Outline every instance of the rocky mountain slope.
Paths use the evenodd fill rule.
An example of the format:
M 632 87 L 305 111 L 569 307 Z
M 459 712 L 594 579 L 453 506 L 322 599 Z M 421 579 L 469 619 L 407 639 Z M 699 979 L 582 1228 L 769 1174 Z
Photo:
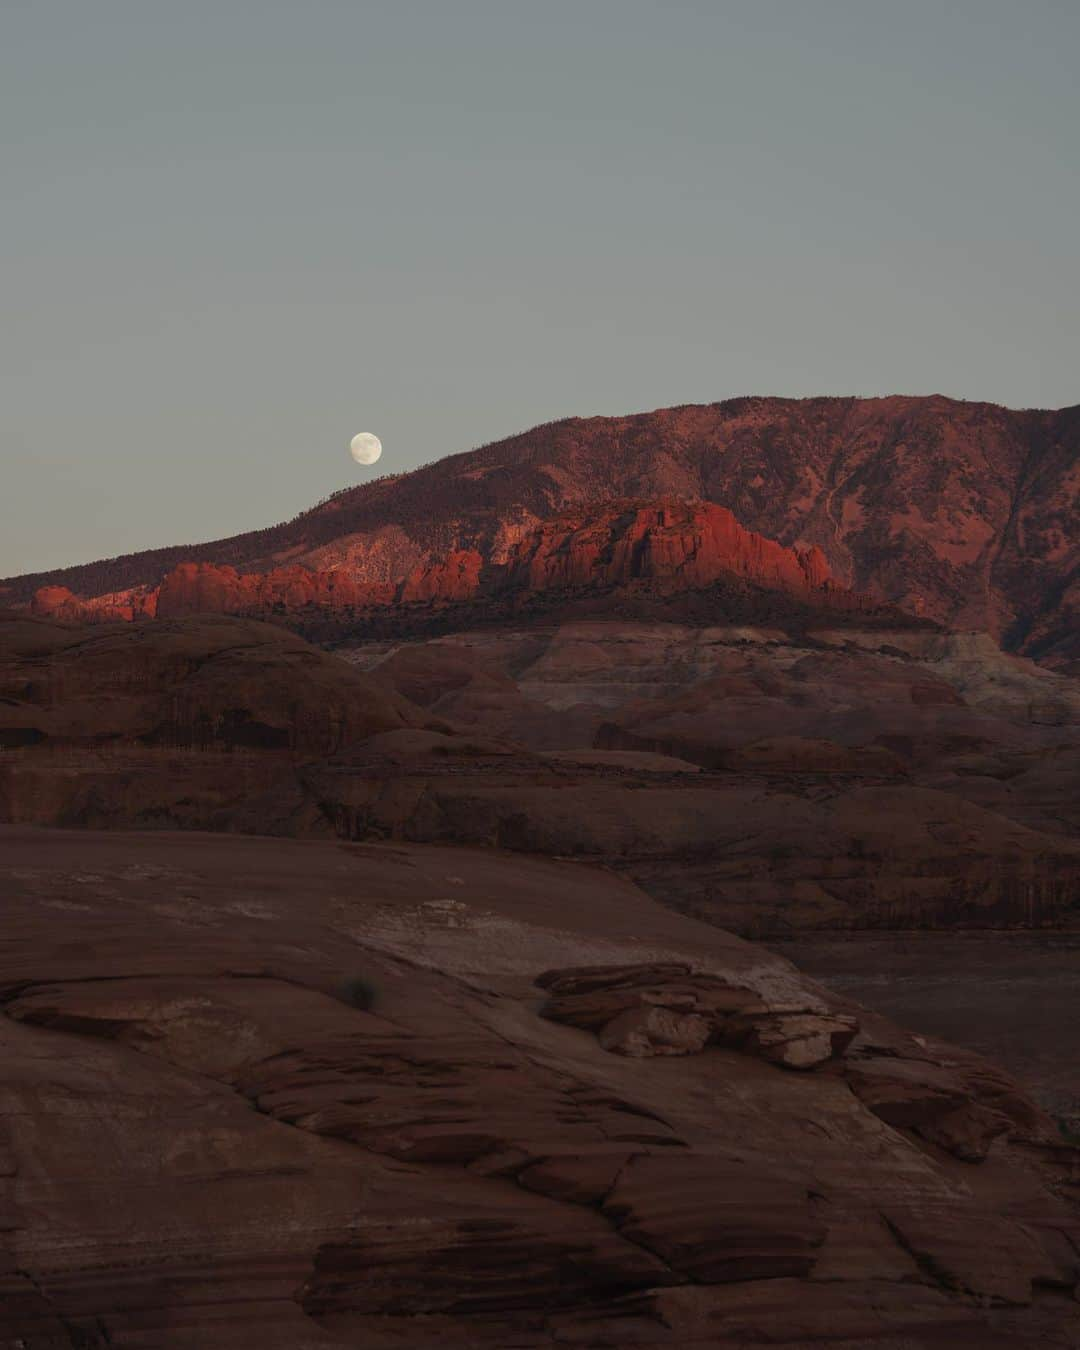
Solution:
M 618 418 L 567 419 L 397 477 L 346 490 L 287 524 L 206 545 L 170 548 L 0 583 L 4 603 L 27 603 L 41 587 L 64 587 L 81 599 L 100 598 L 118 614 L 145 607 L 147 597 L 178 564 L 206 563 L 248 574 L 280 573 L 263 585 L 286 605 L 340 586 L 361 603 L 406 589 L 413 599 L 470 586 L 479 566 L 504 565 L 543 522 L 567 508 L 619 498 L 705 500 L 731 511 L 741 526 L 806 554 L 815 548 L 837 583 L 955 627 L 985 629 L 1011 649 L 1066 666 L 1080 656 L 1080 408 L 1021 412 L 938 397 L 877 399 L 742 399 Z
M 806 981 L 784 960 L 659 906 L 627 882 L 587 867 L 464 849 L 0 828 L 5 939 L 0 956 L 0 1033 L 4 1070 L 0 1341 L 12 1350 L 233 1350 L 398 1350 L 402 1348 L 722 1350 L 744 1347 L 1074 1347 L 1078 1321 L 1080 1153 L 1008 1076 L 970 1053 L 906 1032 Z

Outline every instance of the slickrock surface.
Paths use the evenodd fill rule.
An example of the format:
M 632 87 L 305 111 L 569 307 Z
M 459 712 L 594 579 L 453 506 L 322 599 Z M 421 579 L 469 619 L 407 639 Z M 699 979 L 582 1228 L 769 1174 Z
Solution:
M 1080 1126 L 1080 1078 L 1070 1026 L 1080 1018 L 1075 990 L 1055 964 L 998 945 L 979 976 L 951 981 L 947 954 L 939 988 L 934 961 L 907 1001 L 876 983 L 891 970 L 887 945 L 919 930 L 1069 933 L 1080 901 L 1080 750 L 1076 683 L 964 636 L 832 628 L 792 634 L 775 630 L 597 622 L 458 634 L 438 641 L 363 645 L 341 660 L 273 627 L 227 618 L 192 617 L 107 628 L 77 628 L 23 617 L 0 622 L 0 819 L 117 829 L 166 827 L 348 840 L 468 845 L 580 858 L 626 875 L 670 907 L 748 936 L 804 942 L 811 967 L 830 978 L 830 963 L 817 965 L 810 934 L 877 932 L 854 995 L 920 1027 L 1002 1058 L 1071 1129 Z M 627 1007 L 603 1035 L 624 1053 L 678 1050 L 715 1031 L 698 1008 Z M 952 1134 L 976 1153 L 995 1136 L 993 1115 Z
M 1080 1154 L 1010 1079 L 984 1061 L 826 995 L 780 958 L 658 906 L 625 880 L 579 865 L 458 849 L 160 834 L 86 833 L 0 827 L 0 880 L 5 916 L 0 965 L 5 1213 L 0 1300 L 0 1345 L 189 1350 L 259 1345 L 281 1350 L 574 1346 L 696 1350 L 742 1346 L 1076 1346 L 1080 1332 Z M 644 1054 L 603 1034 L 617 1019 L 652 1011 L 706 1022 L 709 1034 Z
M 1080 552 L 1080 408 L 1024 412 L 936 397 L 774 399 L 746 398 L 624 417 L 571 418 L 402 474 L 346 490 L 286 524 L 217 542 L 171 548 L 0 582 L 0 604 L 28 603 L 38 588 L 64 587 L 84 600 L 100 596 L 113 610 L 144 606 L 146 593 L 180 563 L 209 563 L 255 574 L 296 567 L 343 574 L 361 588 L 412 581 L 413 594 L 435 596 L 448 583 L 459 591 L 472 574 L 462 559 L 476 551 L 489 565 L 503 565 L 540 524 L 565 509 L 619 498 L 705 500 L 732 512 L 742 528 L 804 553 L 817 549 L 832 576 L 846 587 L 957 627 L 987 630 L 1008 648 L 1066 667 L 1080 659 L 1080 594 L 1076 578 Z

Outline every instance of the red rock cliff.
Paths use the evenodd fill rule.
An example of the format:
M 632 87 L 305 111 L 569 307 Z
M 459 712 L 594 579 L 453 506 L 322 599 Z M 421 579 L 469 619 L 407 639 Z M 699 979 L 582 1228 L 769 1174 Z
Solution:
M 153 617 L 156 612 L 158 588 L 140 587 L 128 591 L 87 598 L 78 596 L 64 586 L 47 586 L 38 589 L 32 598 L 31 611 L 36 617 L 57 619 L 67 622 L 130 622 L 137 618 Z
M 832 578 L 820 549 L 796 550 L 743 528 L 729 510 L 710 502 L 666 501 L 619 503 L 599 511 L 582 508 L 566 512 L 545 523 L 513 549 L 506 571 L 513 584 L 533 592 L 556 587 L 591 585 L 618 586 L 639 579 L 653 581 L 673 590 L 704 587 L 731 573 L 765 586 L 800 591 L 824 587 Z
M 485 559 L 476 549 L 453 550 L 446 559 L 420 566 L 404 580 L 398 598 L 403 602 L 438 600 L 467 600 L 479 590 L 480 575 Z
M 231 566 L 188 562 L 180 564 L 165 576 L 158 593 L 157 612 L 161 618 L 200 612 L 225 613 L 255 613 L 281 607 L 291 611 L 314 605 L 342 607 L 387 603 L 393 599 L 394 587 L 357 581 L 342 571 L 312 571 L 298 565 L 260 573 L 240 573 Z
M 62 587 L 44 587 L 33 596 L 33 613 L 63 619 L 101 621 L 153 616 L 169 618 L 191 613 L 258 614 L 301 611 L 313 606 L 328 609 L 362 609 L 394 604 L 463 602 L 493 592 L 527 594 L 569 587 L 615 588 L 646 580 L 664 591 L 678 592 L 708 586 L 725 576 L 739 576 L 763 587 L 819 597 L 824 604 L 859 600 L 833 580 L 821 550 L 789 548 L 743 527 L 729 510 L 709 502 L 669 499 L 578 506 L 544 522 L 510 547 L 506 562 L 497 565 L 477 548 L 451 549 L 444 557 L 430 557 L 398 583 L 369 583 L 343 570 L 313 570 L 297 564 L 262 572 L 241 572 L 231 566 L 192 561 L 179 563 L 154 590 L 83 600 Z

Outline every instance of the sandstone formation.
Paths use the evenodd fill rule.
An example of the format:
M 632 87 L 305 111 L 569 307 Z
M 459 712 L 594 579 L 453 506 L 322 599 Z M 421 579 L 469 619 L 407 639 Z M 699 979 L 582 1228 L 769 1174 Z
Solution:
M 579 866 L 450 849 L 168 835 L 48 832 L 0 826 L 6 940 L 0 958 L 4 1093 L 5 1266 L 0 1293 L 5 1345 L 200 1350 L 259 1344 L 272 1350 L 553 1347 L 713 1350 L 746 1345 L 1065 1347 L 1076 1344 L 1080 1233 L 1078 1151 L 1008 1077 L 970 1055 L 831 998 L 781 959 L 657 906 L 628 883 Z M 682 1054 L 631 1053 L 602 1041 L 610 1018 L 651 1009 L 708 1022 L 710 1036 Z
M 386 584 L 358 582 L 343 571 L 313 571 L 299 565 L 272 569 L 265 573 L 238 573 L 234 568 L 206 563 L 181 563 L 164 577 L 157 593 L 156 612 L 162 618 L 199 613 L 257 614 L 276 609 L 296 610 L 315 605 L 343 607 L 388 603 L 394 598 L 394 588 Z
M 308 618 L 310 610 L 335 615 L 346 630 L 388 606 L 404 611 L 400 619 L 408 625 L 410 607 L 457 605 L 464 608 L 458 622 L 480 621 L 490 603 L 518 606 L 554 592 L 607 594 L 632 588 L 667 596 L 737 580 L 747 582 L 765 597 L 771 591 L 790 592 L 811 610 L 870 610 L 874 603 L 834 583 L 820 549 L 793 550 L 742 528 L 729 511 L 711 504 L 671 500 L 646 503 L 620 503 L 563 513 L 526 532 L 503 550 L 503 561 L 491 562 L 475 548 L 451 550 L 447 555 L 418 565 L 399 583 L 356 581 L 347 569 L 315 570 L 299 565 L 243 574 L 227 564 L 183 562 L 166 574 L 159 586 L 138 594 L 81 599 L 62 587 L 43 587 L 35 593 L 30 608 L 34 616 L 92 622 L 205 613 Z
M 7 820 L 119 827 L 134 824 L 471 844 L 586 858 L 627 871 L 663 901 L 746 934 L 779 936 L 807 930 L 1067 924 L 1080 895 L 1080 699 L 1071 682 L 1010 659 L 960 650 L 927 633 L 923 658 L 892 645 L 911 634 L 865 634 L 840 646 L 832 629 L 820 641 L 774 632 L 590 623 L 359 649 L 353 666 L 273 627 L 223 617 L 80 630 L 28 619 L 1 622 L 0 812 Z
M 193 549 L 165 550 L 0 584 L 0 1042 L 2 1046 L 0 1350 L 551 1348 L 667 1350 L 1080 1346 L 1080 986 L 1073 972 L 1080 900 L 1080 688 L 1077 684 L 1077 411 L 1019 413 L 937 399 L 745 401 L 617 419 L 575 419 L 340 494 L 283 526 Z M 830 980 L 829 991 L 798 972 L 780 948 Z
M 79 597 L 63 586 L 45 586 L 34 592 L 29 611 L 34 617 L 54 619 L 65 622 L 130 622 L 137 619 L 154 617 L 156 613 L 159 587 L 137 587 L 130 590 L 88 598 Z
M 363 674 L 275 626 L 210 616 L 179 622 L 82 628 L 18 616 L 0 621 L 0 745 L 35 745 L 62 750 L 78 747 L 221 750 L 245 748 L 323 756 L 382 730 L 418 724 L 420 716 L 402 697 L 386 692 Z
M 347 490 L 283 525 L 207 545 L 160 550 L 0 583 L 0 603 L 28 603 L 40 587 L 64 586 L 85 599 L 156 586 L 178 564 L 194 560 L 261 575 L 283 565 L 342 570 L 359 585 L 394 583 L 443 566 L 457 553 L 476 551 L 497 567 L 534 528 L 562 510 L 619 498 L 705 500 L 731 511 L 744 528 L 803 552 L 817 547 L 839 584 L 955 627 L 984 629 L 1012 649 L 1064 666 L 1080 658 L 1077 594 L 1080 409 L 1023 412 L 938 397 L 741 399 L 625 417 L 566 419 L 405 474 Z
M 1005 1029 L 984 1014 L 1001 1001 L 1002 969 L 980 982 L 964 1036 L 1032 1073 L 1033 1095 L 993 1064 L 935 1039 L 953 1004 L 918 1003 L 918 1035 L 804 979 L 788 962 L 723 930 L 801 943 L 822 935 L 1028 929 L 1068 936 L 1080 901 L 1080 695 L 1074 681 L 1000 652 L 991 640 L 891 617 L 828 580 L 819 557 L 750 535 L 719 507 L 672 503 L 563 515 L 503 536 L 498 564 L 472 549 L 412 563 L 399 607 L 483 619 L 481 628 L 321 650 L 277 626 L 184 608 L 334 607 L 299 564 L 248 575 L 217 563 L 178 568 L 157 599 L 158 618 L 98 623 L 69 595 L 39 598 L 37 615 L 0 613 L 0 821 L 0 882 L 6 909 L 0 968 L 5 1213 L 0 1346 L 187 1350 L 257 1344 L 270 1350 L 551 1347 L 726 1350 L 744 1346 L 1072 1346 L 1080 1343 L 1079 1083 L 1073 1041 L 1022 1016 Z M 1060 1021 L 1078 1020 L 1073 986 L 1057 981 L 1047 999 Z M 758 623 L 703 623 L 714 601 Z M 526 621 L 492 624 L 488 604 L 503 604 Z M 112 831 L 38 832 L 41 822 Z M 560 596 L 543 621 L 528 604 Z
M 604 1049 L 638 1058 L 660 1055 L 700 1053 L 713 1043 L 734 1046 L 791 1069 L 812 1069 L 844 1054 L 859 1030 L 855 1018 L 830 1015 L 820 1007 L 801 1008 L 771 1004 L 752 990 L 707 973 L 696 973 L 683 963 L 654 963 L 627 967 L 599 966 L 545 972 L 536 982 L 550 993 L 540 1015 L 549 1019 L 596 1032 Z
M 825 587 L 832 577 L 820 549 L 794 550 L 743 528 L 730 511 L 707 502 L 661 500 L 656 502 L 616 504 L 601 510 L 585 507 L 560 513 L 525 536 L 508 554 L 506 584 L 531 592 L 560 588 L 597 586 L 618 587 L 638 579 L 656 581 L 664 591 L 702 588 L 730 574 L 746 577 L 765 586 L 801 591 Z
M 433 601 L 461 601 L 471 599 L 479 588 L 481 571 L 484 564 L 484 557 L 475 549 L 453 550 L 446 558 L 425 566 L 419 566 L 403 581 L 398 597 L 402 603 Z
M 834 626 L 799 631 L 599 620 L 464 632 L 431 641 L 362 644 L 339 655 L 320 652 L 278 628 L 220 616 L 83 628 L 9 615 L 0 625 L 0 817 L 7 821 L 112 828 L 163 828 L 482 847 L 596 863 L 631 878 L 668 906 L 748 936 L 797 944 L 828 933 L 886 934 L 1042 931 L 1068 942 L 1080 897 L 1080 699 L 1075 682 L 998 651 L 988 640 L 925 630 Z M 1080 1126 L 1080 1078 L 1069 1038 L 1025 1012 L 1013 1026 L 997 1017 L 997 990 L 1012 977 L 1003 947 L 1001 975 L 980 981 L 969 997 L 981 1014 L 955 1023 L 939 998 L 925 1030 L 952 1030 L 1022 1071 L 1032 1063 L 1040 1101 Z M 615 1054 L 670 1056 L 715 1042 L 717 1026 L 689 994 L 690 1002 L 632 1002 L 595 1029 Z M 932 1093 L 940 1134 L 977 1153 L 995 1138 L 997 1115 L 951 1124 L 949 1098 Z M 821 1026 L 794 1022 L 758 1037 L 759 1046 L 820 1045 Z M 1073 987 L 1054 975 L 1053 1015 L 1063 1026 L 1080 1017 Z M 858 992 L 873 1003 L 874 970 Z M 890 968 L 881 946 L 875 970 Z

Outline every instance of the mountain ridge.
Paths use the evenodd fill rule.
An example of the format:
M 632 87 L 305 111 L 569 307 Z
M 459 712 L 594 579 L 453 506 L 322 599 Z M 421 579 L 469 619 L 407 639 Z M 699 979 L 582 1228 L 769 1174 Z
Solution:
M 433 561 L 421 561 L 399 582 L 358 582 L 344 569 L 310 570 L 295 562 L 259 574 L 209 562 L 183 562 L 169 571 L 158 586 L 83 600 L 64 587 L 45 587 L 35 592 L 30 609 L 36 617 L 71 622 L 106 623 L 201 614 L 272 618 L 321 642 L 345 641 L 360 633 L 418 635 L 457 625 L 480 626 L 593 611 L 619 617 L 689 610 L 700 621 L 785 622 L 800 627 L 824 620 L 843 623 L 846 616 L 910 628 L 929 624 L 838 584 L 819 549 L 792 549 L 742 527 L 729 510 L 713 503 L 670 499 L 580 503 L 542 521 L 506 547 L 502 562 L 473 548 L 456 549 Z
M 178 562 L 214 562 L 262 573 L 288 561 L 315 571 L 341 571 L 363 584 L 399 583 L 415 570 L 471 548 L 499 563 L 538 522 L 568 506 L 618 497 L 702 499 L 730 509 L 743 527 L 796 549 L 819 548 L 840 584 L 952 626 L 987 629 L 1008 648 L 1063 666 L 1080 657 L 1080 531 L 1080 407 L 1022 411 L 933 397 L 787 399 L 750 397 L 624 416 L 562 419 L 398 475 L 351 487 L 281 525 L 200 545 L 172 547 L 0 582 L 3 603 L 24 603 L 42 585 L 65 584 L 86 597 L 155 584 Z

